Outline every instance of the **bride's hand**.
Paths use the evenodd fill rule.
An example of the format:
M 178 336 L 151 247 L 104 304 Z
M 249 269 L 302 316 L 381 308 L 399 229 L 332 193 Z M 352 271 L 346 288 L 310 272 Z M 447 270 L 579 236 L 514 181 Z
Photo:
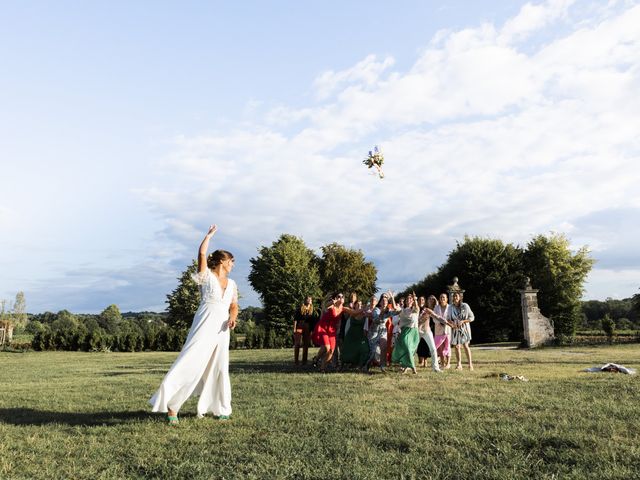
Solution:
M 207 237 L 208 235 L 210 237 L 214 235 L 217 230 L 217 225 L 213 224 L 212 226 L 211 224 L 207 233 Z

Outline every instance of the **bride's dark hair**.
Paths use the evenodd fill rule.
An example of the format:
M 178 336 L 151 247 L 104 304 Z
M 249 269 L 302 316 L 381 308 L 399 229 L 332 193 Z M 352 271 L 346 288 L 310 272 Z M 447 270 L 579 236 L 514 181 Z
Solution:
M 216 267 L 222 262 L 226 260 L 234 258 L 233 254 L 225 250 L 216 250 L 209 255 L 207 259 L 207 265 L 210 269 L 214 269 Z

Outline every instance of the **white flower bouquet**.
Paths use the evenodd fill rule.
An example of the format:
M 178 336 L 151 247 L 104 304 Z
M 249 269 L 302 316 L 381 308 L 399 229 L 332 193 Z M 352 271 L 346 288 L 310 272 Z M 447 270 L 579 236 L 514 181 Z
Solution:
M 368 157 L 362 162 L 369 168 L 376 168 L 379 178 L 384 178 L 384 174 L 382 170 L 382 166 L 384 162 L 384 156 L 382 152 L 378 146 L 374 146 L 374 150 L 369 152 Z

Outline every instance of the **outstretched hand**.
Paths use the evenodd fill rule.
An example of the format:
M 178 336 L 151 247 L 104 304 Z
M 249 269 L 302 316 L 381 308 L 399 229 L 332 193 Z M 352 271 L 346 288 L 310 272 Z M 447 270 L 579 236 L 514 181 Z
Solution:
M 212 226 L 211 224 L 207 233 L 207 237 L 208 235 L 210 237 L 214 235 L 217 230 L 217 225 L 213 224 Z

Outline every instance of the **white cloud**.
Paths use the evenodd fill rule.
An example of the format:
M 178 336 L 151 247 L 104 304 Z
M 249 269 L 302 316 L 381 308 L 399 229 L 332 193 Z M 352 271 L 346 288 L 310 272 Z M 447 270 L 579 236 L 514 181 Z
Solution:
M 17 213 L 12 209 L 8 207 L 0 205 L 0 227 L 4 232 L 8 232 L 15 227 L 15 223 L 18 217 Z
M 488 24 L 455 32 L 439 32 L 408 71 L 391 71 L 394 59 L 371 55 L 347 70 L 320 74 L 314 86 L 322 103 L 298 109 L 282 106 L 254 120 L 253 127 L 221 132 L 214 135 L 182 138 L 176 144 L 176 152 L 164 165 L 169 190 L 157 186 L 146 191 L 147 198 L 167 220 L 167 235 L 183 243 L 212 221 L 219 222 L 230 239 L 249 255 L 284 232 L 301 235 L 313 249 L 334 240 L 361 248 L 382 266 L 381 280 L 414 282 L 445 259 L 446 254 L 464 234 L 488 235 L 524 244 L 531 235 L 563 230 L 590 243 L 599 243 L 599 232 L 584 236 L 573 220 L 607 207 L 640 206 L 636 166 L 639 159 L 640 87 L 640 6 L 603 10 L 589 22 L 574 21 L 571 13 L 584 7 L 569 1 L 550 1 L 540 4 L 528 4 L 502 27 Z M 375 142 L 385 146 L 387 177 L 381 181 L 368 174 L 360 161 Z M 534 48 L 522 49 L 523 41 L 535 32 L 545 40 Z M 564 24 L 561 32 L 550 27 L 560 19 Z M 397 265 L 395 257 L 406 259 L 410 264 Z
M 557 20 L 564 18 L 566 19 L 569 7 L 575 3 L 575 0 L 549 0 L 539 4 L 526 3 L 517 15 L 505 23 L 501 31 L 501 41 L 507 43 L 524 40 L 533 32 L 542 29 Z
M 375 55 L 370 55 L 352 67 L 342 71 L 335 72 L 331 70 L 324 72 L 315 80 L 314 85 L 318 99 L 323 100 L 329 97 L 338 89 L 350 84 L 358 84 L 359 86 L 372 87 L 377 84 L 382 73 L 394 64 L 394 59 L 391 57 L 385 57 L 382 61 L 378 61 Z
M 622 270 L 600 269 L 596 267 L 590 276 L 585 286 L 586 291 L 584 297 L 589 299 L 602 297 L 602 292 L 607 292 L 605 296 L 618 299 L 628 298 L 640 292 L 639 287 L 640 269 L 626 269 Z

